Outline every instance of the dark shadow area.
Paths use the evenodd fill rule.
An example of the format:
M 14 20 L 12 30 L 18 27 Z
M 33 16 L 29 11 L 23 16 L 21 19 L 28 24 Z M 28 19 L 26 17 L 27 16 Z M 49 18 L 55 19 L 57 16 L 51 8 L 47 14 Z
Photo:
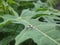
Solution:
M 48 0 L 41 0 L 42 2 L 46 2 Z
M 38 45 L 31 39 L 29 39 L 25 41 L 18 45 Z
M 21 1 L 20 4 L 21 5 L 17 7 L 17 11 L 19 14 L 20 15 L 23 9 L 29 9 L 27 8 L 31 9 L 34 8 L 33 1 L 26 1 L 28 2 L 24 1 Z
M 1 16 L 0 18 L 0 22 L 1 24 L 4 20 Z
M 42 17 L 41 16 L 38 20 L 41 22 L 46 22 L 48 21 L 44 21 L 46 20 Z
M 15 45 L 15 40 L 12 40 L 9 44 L 11 45 Z
M 0 40 L 1 40 L 6 37 L 10 35 L 9 33 L 5 32 L 0 32 Z
M 60 24 L 60 19 L 55 19 L 53 20 L 57 23 L 55 24 Z
M 15 24 L 11 23 L 9 24 L 8 24 L 2 27 L 0 27 L 0 40 L 2 40 L 4 38 L 8 37 L 10 35 L 16 35 L 20 33 L 25 27 L 24 25 L 20 24 Z

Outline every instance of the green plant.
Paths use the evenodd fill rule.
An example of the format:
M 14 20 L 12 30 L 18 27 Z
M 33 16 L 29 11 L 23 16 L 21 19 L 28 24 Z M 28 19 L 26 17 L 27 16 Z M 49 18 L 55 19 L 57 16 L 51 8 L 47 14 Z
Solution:
M 16 0 L 15 1 L 11 0 L 12 1 L 8 0 L 1 0 L 0 2 L 2 3 L 0 4 L 1 6 L 0 10 L 2 10 L 0 13 L 0 45 L 60 45 L 60 34 L 59 36 L 60 32 L 60 23 L 59 25 L 60 21 L 60 17 L 59 19 L 60 15 L 60 11 L 59 11 L 55 9 L 52 9 L 54 8 L 50 6 L 46 3 L 44 3 L 40 1 L 32 2 L 30 2 L 26 3 L 28 2 L 24 2 L 20 3 L 18 0 L 16 3 Z M 21 11 L 21 8 L 19 11 L 18 9 L 17 11 L 18 7 L 23 7 Z M 31 6 L 33 7 L 29 7 L 28 4 Z M 25 3 L 26 5 L 23 4 Z M 21 6 L 20 5 L 21 3 Z M 20 14 L 19 12 L 20 11 Z

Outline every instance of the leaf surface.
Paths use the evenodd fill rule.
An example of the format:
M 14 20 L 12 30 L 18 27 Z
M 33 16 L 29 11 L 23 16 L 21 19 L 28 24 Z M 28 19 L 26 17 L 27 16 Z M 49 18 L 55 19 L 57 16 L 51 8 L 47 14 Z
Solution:
M 30 38 L 34 40 L 34 42 L 38 44 L 39 45 L 60 45 L 60 44 L 59 40 L 56 40 L 60 38 L 60 34 L 59 36 L 60 32 L 60 31 L 56 29 L 56 25 L 57 26 L 59 25 L 55 23 L 50 22 L 52 23 L 47 22 L 49 23 L 43 22 L 41 22 L 36 19 L 32 19 L 32 17 L 36 14 L 38 14 L 36 12 L 32 11 L 31 11 L 27 9 L 28 10 L 24 10 L 22 13 L 20 18 L 17 18 L 21 21 L 19 22 L 25 25 L 25 29 L 15 38 L 16 42 L 15 45 L 18 45 L 24 41 Z

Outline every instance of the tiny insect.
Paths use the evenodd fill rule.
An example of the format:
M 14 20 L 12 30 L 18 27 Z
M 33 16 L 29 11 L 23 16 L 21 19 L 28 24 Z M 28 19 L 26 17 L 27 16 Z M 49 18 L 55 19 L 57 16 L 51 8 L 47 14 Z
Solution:
M 27 28 L 27 29 L 32 28 L 30 29 L 34 28 L 32 25 L 28 25 Z

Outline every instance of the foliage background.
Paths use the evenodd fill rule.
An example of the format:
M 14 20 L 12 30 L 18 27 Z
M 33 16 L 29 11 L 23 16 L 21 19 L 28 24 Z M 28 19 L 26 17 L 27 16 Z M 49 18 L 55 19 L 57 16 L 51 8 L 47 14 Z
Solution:
M 26 11 L 28 15 L 30 13 L 31 14 L 34 11 L 34 12 L 37 12 L 37 14 L 34 16 L 32 18 L 34 19 L 37 19 L 38 18 L 38 21 L 39 21 L 44 24 L 44 23 L 47 23 L 50 24 L 50 27 L 47 26 L 46 30 L 50 29 L 50 27 L 52 28 L 52 27 L 54 27 L 54 26 L 52 26 L 52 24 L 57 25 L 57 26 L 55 26 L 56 27 L 56 30 L 59 30 L 60 31 L 60 26 L 59 25 L 60 24 L 60 13 L 59 13 L 60 11 L 59 11 L 59 8 L 56 9 L 53 8 L 56 7 L 57 4 L 59 3 L 59 0 L 57 1 L 56 0 L 53 0 L 53 1 L 52 0 L 22 1 L 21 0 L 0 0 L 0 45 L 16 45 L 16 41 L 19 41 L 20 44 L 19 45 L 38 45 L 38 43 L 34 41 L 33 39 L 30 38 L 29 39 L 22 41 L 22 43 L 20 42 L 21 40 L 20 41 L 15 38 L 18 37 L 20 35 L 20 33 L 22 33 L 23 30 L 25 29 L 25 25 L 24 24 L 25 24 L 25 22 L 23 22 L 20 20 L 17 21 L 15 20 L 17 17 L 21 16 L 21 14 L 24 12 L 23 10 L 29 9 L 31 11 L 31 13 L 28 10 Z M 44 43 L 42 42 L 43 44 L 40 45 L 54 45 L 54 44 L 51 43 L 52 41 L 50 43 L 52 44 L 48 44 L 50 42 Z M 26 17 L 27 17 L 28 20 L 31 17 L 27 15 Z M 29 27 L 31 28 L 32 26 L 28 26 L 27 30 Z M 22 23 L 18 23 L 19 21 L 21 21 Z M 24 37 L 21 36 L 23 38 L 22 40 L 25 39 Z M 60 33 L 58 34 L 58 31 L 57 34 L 58 34 L 58 38 Z M 45 28 L 42 26 L 42 28 L 44 28 L 43 31 Z M 31 33 L 35 33 L 35 32 L 31 32 Z M 42 13 L 38 12 L 41 11 Z M 51 34 L 52 36 L 54 33 Z M 45 18 L 45 15 L 47 18 Z M 37 33 L 37 35 L 40 35 Z M 59 39 L 58 42 L 60 41 Z M 59 6 L 57 6 L 58 8 Z M 24 23 L 23 25 L 22 23 Z M 55 45 L 57 45 L 56 43 Z M 34 35 L 31 35 L 34 36 Z M 39 41 L 39 40 L 36 40 Z M 41 16 L 41 15 L 43 15 Z M 49 16 L 49 15 L 51 15 Z M 51 18 L 51 17 L 53 17 Z M 19 38 L 21 38 L 19 37 Z M 19 43 L 17 42 L 17 43 Z M 57 9 L 58 9 L 58 10 Z M 52 16 L 51 16 L 52 15 Z M 28 16 L 28 17 L 27 16 Z M 32 20 L 32 19 L 31 19 Z M 35 21 L 36 22 L 36 21 Z M 26 24 L 27 25 L 27 24 Z M 42 24 L 41 24 L 42 25 Z M 37 25 L 36 25 L 37 26 Z M 30 29 L 31 30 L 31 29 Z M 52 29 L 53 30 L 53 29 Z M 27 31 L 28 32 L 28 31 Z M 36 34 L 35 34 L 36 35 Z M 56 36 L 57 36 L 57 35 Z M 27 36 L 28 37 L 28 36 Z M 18 45 L 18 44 L 17 45 Z

